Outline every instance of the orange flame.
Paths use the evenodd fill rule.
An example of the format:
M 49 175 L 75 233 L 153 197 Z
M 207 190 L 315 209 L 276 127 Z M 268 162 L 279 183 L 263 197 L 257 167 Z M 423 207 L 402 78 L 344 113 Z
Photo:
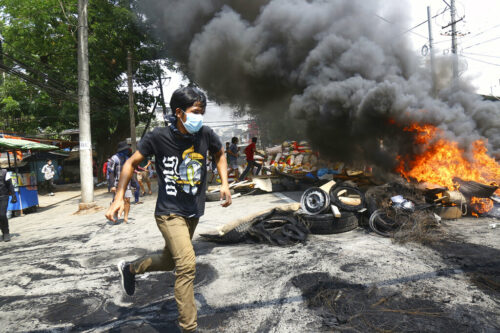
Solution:
M 396 170 L 408 180 L 412 178 L 420 182 L 428 182 L 449 188 L 456 191 L 458 184 L 454 184 L 453 178 L 458 177 L 467 181 L 474 181 L 485 184 L 500 183 L 500 164 L 487 154 L 487 149 L 484 142 L 479 140 L 474 142 L 472 146 L 472 156 L 467 158 L 463 149 L 459 148 L 458 143 L 444 138 L 441 130 L 431 125 L 422 125 L 414 124 L 404 129 L 405 131 L 416 132 L 415 144 L 422 148 L 423 152 L 408 162 L 409 157 L 398 156 L 399 164 Z M 496 194 L 500 194 L 500 190 L 497 190 Z
M 470 203 L 470 207 L 472 210 L 472 215 L 478 218 L 478 214 L 483 214 L 488 212 L 492 209 L 494 205 L 492 200 L 487 198 L 480 198 L 472 197 Z

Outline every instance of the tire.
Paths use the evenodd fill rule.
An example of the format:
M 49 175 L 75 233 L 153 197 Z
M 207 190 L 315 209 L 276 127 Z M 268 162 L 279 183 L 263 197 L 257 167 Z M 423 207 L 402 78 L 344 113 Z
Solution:
M 385 237 L 390 237 L 392 233 L 392 229 L 395 227 L 395 222 L 388 217 L 386 211 L 383 209 L 379 209 L 374 212 L 370 215 L 369 223 L 370 229 L 379 235 Z
M 349 212 L 342 212 L 342 216 L 340 218 L 336 218 L 333 214 L 305 215 L 302 217 L 309 226 L 310 232 L 314 234 L 334 234 L 346 232 L 354 229 L 358 227 L 358 219 L 353 213 Z
M 330 198 L 328 194 L 320 188 L 316 187 L 311 187 L 303 193 L 301 197 L 300 204 L 301 208 L 310 215 L 316 215 L 330 208 Z
M 365 196 L 360 190 L 355 187 L 344 185 L 340 185 L 340 186 L 332 188 L 329 193 L 331 203 L 337 206 L 341 210 L 352 212 L 356 212 L 360 210 L 365 207 Z M 360 197 L 361 203 L 358 205 L 349 205 L 344 203 L 339 199 L 338 194 L 344 190 L 356 193 Z

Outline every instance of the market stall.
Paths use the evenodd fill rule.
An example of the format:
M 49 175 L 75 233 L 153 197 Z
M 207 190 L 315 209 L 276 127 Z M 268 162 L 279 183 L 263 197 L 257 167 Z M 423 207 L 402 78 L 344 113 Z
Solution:
M 16 204 L 9 203 L 7 210 L 10 211 L 19 211 L 23 215 L 23 211 L 29 208 L 38 206 L 38 182 L 35 170 L 27 173 L 20 173 L 19 171 L 18 154 L 23 152 L 50 151 L 59 149 L 57 146 L 49 145 L 27 140 L 3 138 L 0 138 L 0 153 L 7 153 L 7 162 L 9 170 L 14 167 L 15 172 L 12 173 L 11 178 L 16 191 L 16 195 L 18 200 Z

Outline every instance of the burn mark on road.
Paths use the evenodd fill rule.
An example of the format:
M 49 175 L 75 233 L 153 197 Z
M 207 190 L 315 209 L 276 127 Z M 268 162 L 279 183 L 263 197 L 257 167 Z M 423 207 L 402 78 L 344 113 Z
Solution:
M 440 254 L 442 258 L 449 266 L 457 268 L 464 272 L 472 284 L 489 296 L 500 301 L 500 250 L 490 247 L 478 244 L 468 243 L 457 238 L 452 240 L 443 240 L 437 243 L 429 244 L 431 248 Z
M 173 289 L 175 281 L 175 275 L 171 272 L 152 274 L 143 279 L 138 279 L 138 284 L 135 295 L 132 297 L 121 295 L 121 302 L 131 303 L 130 307 L 114 303 L 105 292 L 90 292 L 83 290 L 73 290 L 64 296 L 60 295 L 55 296 L 51 302 L 44 301 L 47 310 L 41 320 L 53 324 L 61 324 L 74 325 L 72 329 L 78 331 L 92 329 L 103 329 L 116 332 L 149 331 L 162 331 L 175 332 L 175 321 L 178 315 L 175 301 L 173 297 Z M 217 278 L 217 274 L 214 268 L 208 264 L 201 263 L 196 266 L 195 288 L 209 284 Z M 216 327 L 210 323 L 219 322 L 223 319 L 205 318 L 202 314 L 199 318 L 200 326 Z M 119 278 L 117 273 L 116 276 L 106 278 L 108 282 L 119 283 Z M 14 299 L 0 299 L 0 305 Z
M 457 308 L 450 311 L 441 304 L 428 299 L 415 296 L 407 297 L 394 288 L 379 288 L 356 284 L 331 276 L 327 273 L 319 272 L 298 275 L 292 279 L 291 283 L 301 290 L 309 308 L 313 310 L 322 320 L 323 329 L 328 329 L 360 331 L 426 331 L 430 332 L 485 331 L 496 329 L 484 320 L 480 322 L 469 309 Z M 487 314 L 493 318 L 495 314 Z M 463 316 L 466 312 L 469 316 Z M 457 313 L 462 313 L 458 317 Z

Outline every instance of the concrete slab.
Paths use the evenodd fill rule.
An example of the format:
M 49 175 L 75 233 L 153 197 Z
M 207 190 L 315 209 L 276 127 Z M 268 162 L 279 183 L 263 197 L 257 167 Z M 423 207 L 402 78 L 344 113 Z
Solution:
M 500 272 L 500 229 L 489 229 L 490 219 L 465 219 L 444 223 L 443 228 L 449 241 L 438 246 L 426 246 L 414 244 L 399 245 L 361 229 L 337 235 L 312 235 L 306 244 L 289 247 L 275 247 L 262 244 L 219 245 L 203 241 L 199 235 L 240 217 L 288 202 L 292 196 L 266 195 L 238 197 L 230 208 L 223 208 L 216 202 L 207 203 L 206 214 L 201 220 L 193 241 L 197 255 L 197 274 L 195 285 L 200 331 L 227 332 L 316 332 L 325 330 L 324 318 L 308 303 L 306 294 L 294 281 L 299 276 L 321 274 L 368 287 L 396 291 L 409 298 L 423 298 L 438 304 L 453 321 L 468 326 L 473 331 L 500 331 L 500 291 L 475 279 L 478 273 Z M 0 331 L 85 331 L 92 332 L 115 331 L 176 332 L 177 311 L 173 295 L 173 273 L 154 273 L 141 277 L 134 297 L 126 296 L 120 288 L 115 264 L 121 259 L 131 260 L 162 248 L 164 244 L 153 217 L 155 197 L 145 196 L 144 204 L 132 206 L 130 223 L 113 225 L 104 219 L 104 210 L 73 216 L 78 206 L 78 198 L 69 198 L 33 214 L 11 219 L 12 242 L 0 242 L 0 265 L 2 272 L 0 279 Z M 98 193 L 96 200 L 100 206 L 107 207 L 111 198 L 105 193 Z

